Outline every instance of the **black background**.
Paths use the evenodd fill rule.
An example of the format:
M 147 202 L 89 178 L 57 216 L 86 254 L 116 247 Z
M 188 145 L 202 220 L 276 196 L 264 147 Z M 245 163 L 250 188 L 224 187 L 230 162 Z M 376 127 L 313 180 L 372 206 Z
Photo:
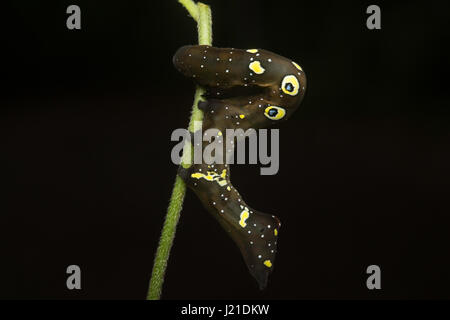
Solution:
M 251 207 L 280 216 L 283 223 L 275 268 L 266 291 L 259 292 L 236 247 L 191 192 L 187 194 L 168 268 L 162 298 L 167 299 L 242 299 L 450 298 L 449 220 L 449 92 L 449 5 L 442 1 L 379 3 L 382 11 L 382 30 L 367 30 L 365 9 L 373 2 L 339 1 L 283 1 L 211 0 L 215 47 L 265 48 L 297 61 L 308 75 L 308 91 L 301 108 L 280 129 L 280 172 L 274 176 L 259 176 L 259 166 L 232 166 L 232 180 Z M 0 130 L 2 168 L 0 178 L 3 188 L 0 205 L 0 298 L 117 299 L 145 299 L 154 256 L 177 168 L 170 160 L 172 129 L 187 127 L 195 87 L 175 71 L 170 58 L 179 46 L 196 43 L 196 26 L 183 7 L 174 0 L 146 1 L 12 1 L 1 4 L 1 70 L 2 84 Z M 82 268 L 82 291 L 66 290 L 66 266 L 76 264 Z M 66 7 L 72 3 L 82 7 L 82 31 L 66 29 Z M 366 268 L 373 263 L 382 269 L 382 290 L 369 291 L 366 287 Z

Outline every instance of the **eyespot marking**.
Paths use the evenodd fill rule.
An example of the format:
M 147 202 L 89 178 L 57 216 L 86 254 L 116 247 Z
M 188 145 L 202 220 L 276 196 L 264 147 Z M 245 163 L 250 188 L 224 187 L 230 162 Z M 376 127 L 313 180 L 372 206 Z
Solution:
M 298 94 L 299 90 L 299 82 L 295 75 L 288 75 L 284 77 L 281 84 L 281 88 L 284 93 L 289 95 L 294 96 Z
M 268 106 L 265 110 L 264 115 L 268 118 L 272 120 L 278 120 L 282 119 L 285 115 L 286 113 L 285 109 L 277 106 Z

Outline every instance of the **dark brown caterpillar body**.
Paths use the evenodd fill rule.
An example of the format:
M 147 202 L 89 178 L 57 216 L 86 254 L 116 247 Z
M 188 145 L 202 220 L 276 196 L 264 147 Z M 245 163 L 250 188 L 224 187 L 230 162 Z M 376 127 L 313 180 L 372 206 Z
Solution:
M 263 128 L 271 126 L 274 122 L 288 119 L 302 101 L 306 88 L 306 77 L 302 69 L 297 63 L 268 51 L 257 49 L 242 50 L 231 48 L 218 48 L 206 46 L 184 46 L 178 50 L 173 59 L 175 67 L 184 75 L 207 89 L 207 102 L 199 105 L 205 112 L 204 128 L 214 127 L 223 130 L 227 128 L 240 128 L 244 129 L 253 128 Z
M 206 89 L 206 101 L 199 103 L 199 108 L 204 111 L 203 130 L 214 128 L 218 129 L 216 138 L 226 142 L 226 129 L 254 129 L 270 127 L 278 121 L 285 120 L 296 110 L 304 96 L 306 85 L 306 76 L 298 64 L 288 59 L 265 50 L 256 49 L 242 50 L 231 48 L 218 48 L 206 46 L 186 46 L 179 49 L 173 59 L 174 65 L 181 73 Z M 237 244 L 251 273 L 256 279 L 261 289 L 267 285 L 268 275 L 272 272 L 276 252 L 278 231 L 281 225 L 279 219 L 273 215 L 266 214 L 250 208 L 244 201 L 237 190 L 231 184 L 229 167 L 226 160 L 231 155 L 223 148 L 223 162 L 207 164 L 194 164 L 188 170 L 180 166 L 179 174 L 190 188 L 197 194 L 204 206 L 219 222 Z

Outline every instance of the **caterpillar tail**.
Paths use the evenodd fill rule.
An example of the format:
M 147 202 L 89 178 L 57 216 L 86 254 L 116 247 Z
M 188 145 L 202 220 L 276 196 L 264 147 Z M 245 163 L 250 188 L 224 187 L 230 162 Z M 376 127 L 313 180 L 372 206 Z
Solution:
M 194 191 L 208 211 L 216 218 L 223 228 L 235 242 L 239 249 L 250 273 L 256 280 L 261 291 L 267 286 L 268 278 L 273 270 L 277 248 L 277 240 L 281 223 L 276 216 L 260 212 L 249 207 L 244 201 L 237 190 L 233 187 L 230 181 L 230 170 L 227 164 L 200 164 L 194 165 L 187 169 L 180 167 L 178 174 L 186 183 L 188 187 Z

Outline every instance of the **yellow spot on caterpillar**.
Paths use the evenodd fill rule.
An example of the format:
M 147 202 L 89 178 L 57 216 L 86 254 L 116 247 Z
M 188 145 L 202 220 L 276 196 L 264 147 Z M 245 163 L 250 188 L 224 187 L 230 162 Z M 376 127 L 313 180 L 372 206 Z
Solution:
M 278 234 L 278 232 L 276 228 L 274 230 L 274 235 L 277 236 Z
M 231 191 L 231 189 L 228 185 L 227 190 L 230 191 Z
M 254 61 L 249 64 L 249 69 L 256 73 L 257 74 L 261 74 L 265 72 L 265 70 L 261 65 L 259 61 Z
M 249 49 L 245 51 L 248 51 L 246 52 L 252 53 L 256 53 L 259 51 L 256 49 Z
M 219 185 L 219 186 L 223 187 L 223 186 L 227 185 L 227 184 L 226 180 L 216 180 L 216 181 Z
M 222 136 L 222 132 L 220 130 L 218 133 L 218 136 Z
M 245 116 L 246 115 L 242 114 L 238 116 L 242 119 L 246 118 L 245 117 Z
M 296 62 L 292 61 L 292 63 L 298 70 L 303 71 L 301 67 L 300 68 L 300 64 L 299 66 Z
M 240 216 L 240 220 L 239 223 L 242 228 L 245 228 L 247 224 L 246 223 L 247 218 L 248 220 L 249 215 L 248 208 L 246 208 L 241 212 Z
M 221 187 L 227 185 L 227 181 L 225 180 L 226 174 L 226 169 L 223 169 L 222 173 L 220 175 L 212 171 L 208 171 L 206 175 L 202 173 L 198 172 L 191 174 L 192 179 L 193 178 L 200 179 L 202 178 L 208 181 L 216 181 Z
M 270 268 L 271 266 L 272 268 L 272 264 L 270 260 L 265 260 L 263 263 L 264 265 Z
M 198 179 L 203 178 L 209 181 L 213 181 L 213 179 L 211 175 L 210 176 L 208 171 L 208 175 L 207 175 L 200 173 L 194 173 L 190 176 L 193 178 L 194 178 Z
M 283 78 L 281 86 L 283 92 L 286 94 L 293 96 L 297 95 L 299 90 L 299 82 L 297 78 L 293 75 L 288 75 Z

